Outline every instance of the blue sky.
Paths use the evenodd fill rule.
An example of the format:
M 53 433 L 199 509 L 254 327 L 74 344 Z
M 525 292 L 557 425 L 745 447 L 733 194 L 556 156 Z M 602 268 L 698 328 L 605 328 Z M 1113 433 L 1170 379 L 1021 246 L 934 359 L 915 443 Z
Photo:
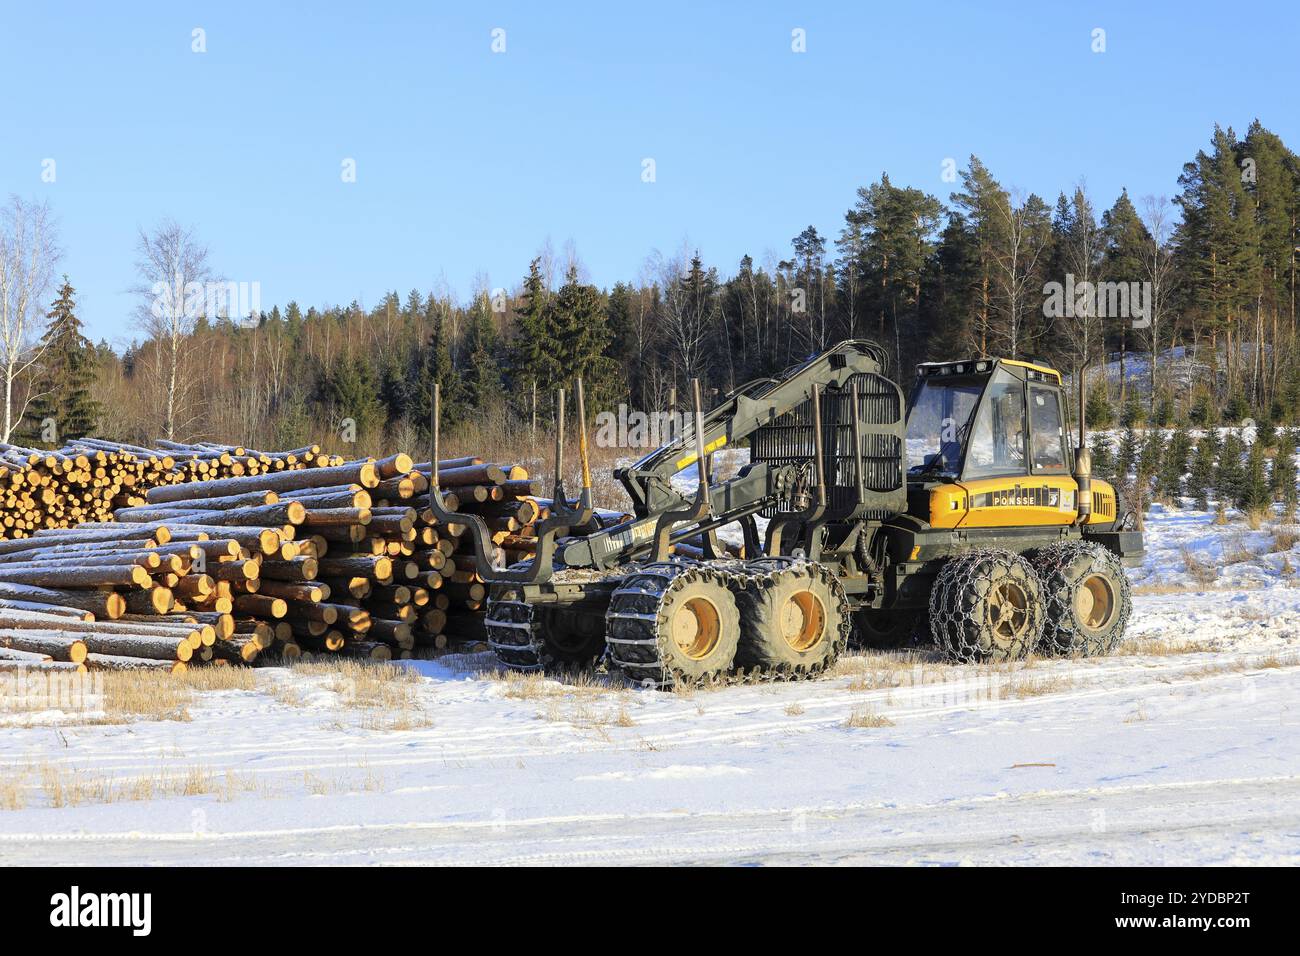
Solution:
M 136 230 L 169 216 L 197 228 L 225 278 L 260 282 L 263 304 L 374 304 L 388 289 L 432 288 L 442 280 L 464 298 L 481 272 L 492 286 L 515 287 L 541 244 L 573 242 L 595 283 L 634 277 L 651 250 L 675 251 L 687 241 L 726 273 L 743 254 L 787 256 L 790 238 L 810 223 L 833 239 L 856 190 L 887 171 L 896 184 L 917 186 L 946 199 L 953 186 L 941 180 L 943 159 L 979 155 L 1004 185 L 1037 191 L 1048 200 L 1082 178 L 1102 208 L 1126 185 L 1133 196 L 1174 193 L 1181 165 L 1208 141 L 1215 121 L 1243 131 L 1254 117 L 1300 148 L 1299 8 L 1293 3 L 722 3 L 643 4 L 221 3 L 5 3 L 0 21 L 0 65 L 7 92 L 0 114 L 0 192 L 51 200 L 88 333 L 120 346 L 136 335 L 130 316 Z M 207 53 L 190 51 L 195 27 L 206 31 Z M 343 159 L 356 159 L 357 182 L 340 179 Z M 493 28 L 505 29 L 506 52 L 491 52 Z M 56 182 L 42 183 L 42 160 L 56 160 Z M 793 29 L 806 31 L 806 53 L 791 51 Z M 656 182 L 642 182 L 642 159 L 655 160 Z M 1096 27 L 1106 30 L 1106 52 L 1090 50 Z

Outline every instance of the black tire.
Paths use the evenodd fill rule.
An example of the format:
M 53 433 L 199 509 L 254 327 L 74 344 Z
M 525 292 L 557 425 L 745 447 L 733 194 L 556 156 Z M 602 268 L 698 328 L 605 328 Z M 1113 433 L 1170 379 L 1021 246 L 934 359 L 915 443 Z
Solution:
M 542 663 L 547 669 L 580 670 L 592 667 L 603 657 L 605 646 L 605 627 L 604 610 L 595 611 L 571 608 L 542 606 L 535 609 L 535 615 L 540 624 L 541 651 Z
M 1102 656 L 1112 652 L 1122 639 L 1132 608 L 1131 588 L 1120 561 L 1111 551 L 1096 542 L 1061 542 L 1038 550 L 1029 556 L 1043 585 L 1046 619 L 1040 647 L 1043 653 L 1086 656 Z
M 890 610 L 862 609 L 853 613 L 853 643 L 860 647 L 876 649 L 893 649 L 911 646 L 917 642 L 919 625 L 925 616 L 922 612 L 914 610 Z
M 1041 637 L 1045 617 L 1041 583 L 1033 568 L 1025 558 L 1012 552 L 997 550 L 979 550 L 950 559 L 937 575 L 930 597 L 930 618 L 931 630 L 940 649 L 949 660 L 966 663 L 1022 660 L 1034 649 Z
M 737 668 L 747 671 L 797 677 L 819 673 L 832 665 L 847 645 L 850 627 L 847 599 L 837 578 L 820 564 L 798 559 L 769 558 L 748 562 L 745 566 L 744 586 L 735 590 L 740 617 L 740 641 L 735 660 Z

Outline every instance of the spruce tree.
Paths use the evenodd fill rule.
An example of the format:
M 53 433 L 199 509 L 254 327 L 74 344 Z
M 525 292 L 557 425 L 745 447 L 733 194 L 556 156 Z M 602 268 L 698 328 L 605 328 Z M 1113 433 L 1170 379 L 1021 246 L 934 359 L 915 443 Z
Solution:
M 510 373 L 517 392 L 531 399 L 532 387 L 536 385 L 539 404 L 550 401 L 551 392 L 565 382 L 565 376 L 555 351 L 554 330 L 550 310 L 551 294 L 541 270 L 541 258 L 535 258 L 530 262 L 528 275 L 525 279 L 519 304 L 514 308 L 515 328 L 514 339 L 510 349 Z
M 1121 423 L 1127 427 L 1139 426 L 1145 423 L 1147 418 L 1147 410 L 1135 391 L 1131 391 L 1125 401 L 1121 416 Z
M 1208 435 L 1203 435 L 1196 443 L 1185 488 L 1186 494 L 1195 499 L 1195 507 L 1201 510 L 1208 510 L 1208 503 L 1215 476 L 1217 445 Z
M 1158 494 L 1158 480 L 1165 455 L 1165 442 L 1162 431 L 1153 428 L 1146 433 L 1140 447 L 1137 469 L 1138 483 L 1143 490 L 1144 496 L 1147 488 L 1155 486 Z
M 318 397 L 333 409 L 337 424 L 351 419 L 358 438 L 373 434 L 385 424 L 386 417 L 385 408 L 379 397 L 379 384 L 376 370 L 365 356 L 359 355 L 352 358 L 342 358 L 322 373 L 318 381 Z
M 1258 441 L 1251 445 L 1237 502 L 1240 509 L 1251 517 L 1253 524 L 1260 515 L 1269 509 L 1272 501 L 1266 468 L 1264 448 Z
M 1218 465 L 1215 477 L 1215 487 L 1220 502 L 1237 502 L 1241 498 L 1244 479 L 1243 458 L 1245 447 L 1241 437 L 1235 432 L 1229 432 L 1223 442 L 1218 458 Z
M 1116 457 L 1116 475 L 1122 482 L 1132 473 L 1137 462 L 1139 451 L 1139 439 L 1133 427 L 1130 423 L 1123 430 Z
M 1092 461 L 1092 473 L 1103 478 L 1109 478 L 1114 476 L 1115 462 L 1115 454 L 1110 436 L 1102 433 L 1092 433 L 1089 445 Z
M 1275 484 L 1280 486 L 1279 497 L 1286 507 L 1286 512 L 1289 520 L 1295 520 L 1297 503 L 1300 498 L 1300 488 L 1297 487 L 1298 481 L 1296 452 L 1300 442 L 1300 430 L 1290 428 L 1285 430 L 1278 457 L 1274 463 L 1274 469 L 1278 476 Z
M 485 292 L 476 301 L 472 313 L 468 344 L 469 352 L 465 380 L 465 392 L 468 405 L 482 411 L 502 398 L 502 385 L 501 368 L 497 356 L 497 337 L 491 314 L 491 303 Z
M 609 406 L 627 394 L 626 383 L 619 383 L 617 365 L 604 353 L 610 341 L 606 304 L 599 288 L 579 283 L 576 268 L 571 268 L 563 285 L 552 301 L 550 310 L 552 338 L 549 346 L 567 380 L 580 376 L 583 380 L 589 411 Z
M 457 372 L 452 363 L 452 335 L 442 306 L 432 294 L 425 298 L 424 323 L 428 337 L 414 355 L 415 372 L 410 376 L 412 393 L 408 402 L 408 416 L 413 412 L 417 426 L 427 432 L 431 416 L 432 389 L 435 383 L 440 384 L 440 411 L 443 427 L 460 419 L 464 413 L 466 401 L 464 379 Z
M 1088 394 L 1086 405 L 1086 416 L 1088 425 L 1097 428 L 1106 428 L 1112 425 L 1114 420 L 1114 412 L 1104 387 L 1094 387 Z
M 1277 428 L 1270 417 L 1262 416 L 1257 423 L 1255 431 L 1255 442 L 1261 444 L 1265 450 L 1271 450 L 1277 446 L 1278 439 Z
M 28 413 L 31 421 L 23 433 L 31 443 L 47 447 L 58 447 L 68 440 L 83 437 L 94 431 L 102 408 L 91 394 L 96 362 L 96 351 L 82 333 L 82 325 L 75 313 L 75 291 L 65 274 L 56 299 L 47 315 L 49 322 L 40 343 L 41 361 L 35 385 L 35 395 Z
M 1191 438 L 1185 427 L 1179 426 L 1172 433 L 1165 451 L 1157 479 L 1157 494 L 1174 501 L 1183 493 L 1183 480 L 1188 468 L 1188 460 L 1192 450 Z

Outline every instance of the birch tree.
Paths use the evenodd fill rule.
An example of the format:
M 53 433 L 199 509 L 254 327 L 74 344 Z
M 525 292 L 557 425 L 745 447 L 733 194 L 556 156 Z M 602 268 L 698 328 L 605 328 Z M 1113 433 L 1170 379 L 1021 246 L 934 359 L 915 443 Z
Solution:
M 60 255 L 55 239 L 55 228 L 47 202 L 32 203 L 13 195 L 0 213 L 0 373 L 3 377 L 3 422 L 0 428 L 0 441 L 8 443 L 24 414 L 31 396 L 25 393 L 20 401 L 15 388 L 29 369 L 40 360 L 43 348 L 33 346 L 34 335 L 33 322 L 42 312 L 41 302 L 49 286 L 54 266 Z
M 216 280 L 207 258 L 209 253 L 193 230 L 169 219 L 162 222 L 151 234 L 140 229 L 137 247 L 137 271 L 141 282 L 133 291 L 141 298 L 136 312 L 144 330 L 155 342 L 164 409 L 163 434 L 167 440 L 175 440 L 177 433 L 188 424 L 195 378 L 189 374 L 187 342 L 199 318 L 207 317 L 207 284 Z
M 1170 245 L 1173 217 L 1172 203 L 1167 196 L 1145 196 L 1142 201 L 1142 220 L 1150 237 L 1143 251 L 1143 269 L 1151 290 L 1149 323 L 1143 331 L 1150 353 L 1149 383 L 1153 410 L 1157 389 L 1157 370 L 1160 345 L 1161 327 L 1165 306 L 1170 294 L 1174 276 L 1174 261 Z
M 1045 236 L 1048 225 L 1048 210 L 1040 198 L 1032 194 L 1024 199 L 1017 189 L 1003 194 L 995 206 L 1001 221 L 1002 244 L 992 250 L 995 297 L 1002 302 L 1003 321 L 990 329 L 1009 358 L 1018 359 L 1025 350 L 1025 328 L 1027 304 L 1032 286 L 1038 278 L 1038 262 L 1045 245 Z

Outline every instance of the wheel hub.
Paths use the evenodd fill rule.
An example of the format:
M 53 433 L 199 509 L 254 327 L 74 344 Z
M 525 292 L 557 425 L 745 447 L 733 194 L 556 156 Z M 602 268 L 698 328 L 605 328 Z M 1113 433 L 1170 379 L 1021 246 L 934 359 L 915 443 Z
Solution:
M 992 587 L 988 602 L 988 615 L 990 628 L 997 637 L 1006 641 L 1017 639 L 1025 633 L 1029 625 L 1028 600 L 1025 590 L 1015 581 L 1004 581 Z
M 1114 615 L 1116 604 L 1113 587 L 1104 575 L 1094 574 L 1084 580 L 1075 595 L 1075 609 L 1077 619 L 1090 629 L 1097 630 L 1105 627 Z
M 798 591 L 789 597 L 783 604 L 780 615 L 780 626 L 783 639 L 792 649 L 802 652 L 817 646 L 824 638 L 826 627 L 826 613 L 821 601 L 812 591 Z
M 686 602 L 673 613 L 670 627 L 672 639 L 684 656 L 692 660 L 700 660 L 708 656 L 718 645 L 720 633 L 720 615 L 716 606 L 705 597 L 693 597 Z

